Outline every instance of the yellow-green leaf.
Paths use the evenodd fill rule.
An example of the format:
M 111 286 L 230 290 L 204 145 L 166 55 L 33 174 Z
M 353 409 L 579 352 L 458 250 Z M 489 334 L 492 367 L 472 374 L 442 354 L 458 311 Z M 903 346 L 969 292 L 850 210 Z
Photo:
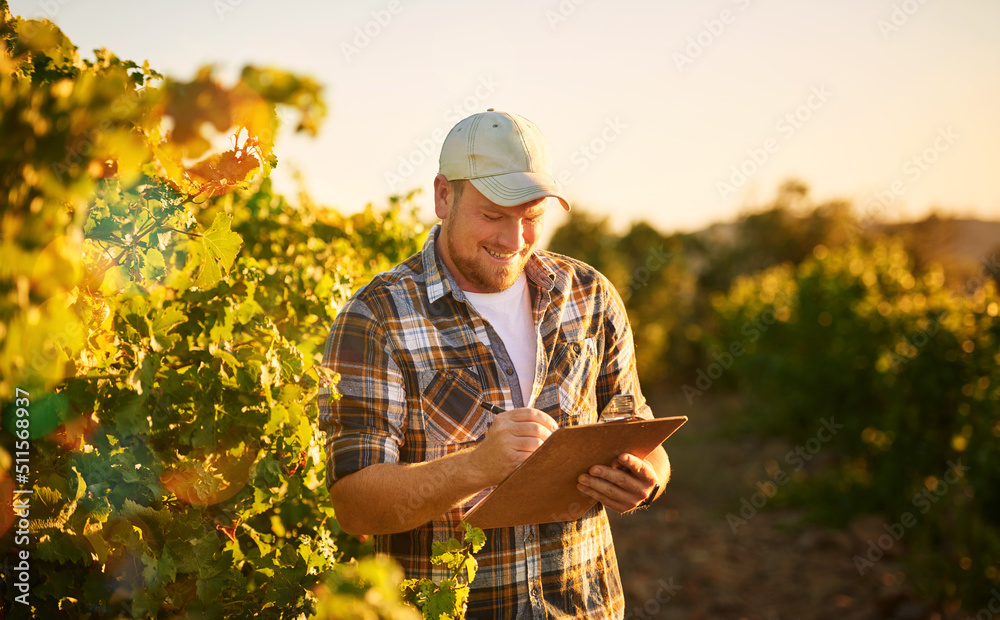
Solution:
M 242 244 L 242 238 L 236 233 L 231 230 L 232 215 L 221 213 L 216 215 L 215 219 L 212 225 L 199 240 L 198 246 L 200 250 L 202 262 L 195 284 L 202 289 L 210 288 L 219 282 L 231 268 L 233 263 Z

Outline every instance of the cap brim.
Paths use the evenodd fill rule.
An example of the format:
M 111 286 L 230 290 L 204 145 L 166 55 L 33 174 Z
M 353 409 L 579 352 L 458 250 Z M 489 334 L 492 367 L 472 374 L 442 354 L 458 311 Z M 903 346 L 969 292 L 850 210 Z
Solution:
M 559 187 L 549 175 L 540 173 L 522 172 L 514 172 L 491 176 L 468 179 L 481 193 L 493 202 L 501 206 L 516 206 L 543 197 L 553 197 L 559 200 L 565 210 L 569 211 L 571 207 L 567 199 L 563 196 Z

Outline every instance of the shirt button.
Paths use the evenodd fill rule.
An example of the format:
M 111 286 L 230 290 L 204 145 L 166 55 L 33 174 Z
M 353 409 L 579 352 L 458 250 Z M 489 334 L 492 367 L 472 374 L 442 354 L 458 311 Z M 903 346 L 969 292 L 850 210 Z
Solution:
M 527 537 L 527 540 L 529 543 L 534 541 L 535 538 L 533 533 L 529 533 Z
M 573 351 L 578 354 L 579 352 L 580 354 L 581 349 L 580 345 L 578 343 L 574 343 L 572 347 Z
M 505 371 L 508 376 L 510 376 L 514 374 L 514 369 L 509 367 L 505 369 Z
M 537 587 L 533 587 L 531 591 L 531 596 L 537 598 L 539 592 Z

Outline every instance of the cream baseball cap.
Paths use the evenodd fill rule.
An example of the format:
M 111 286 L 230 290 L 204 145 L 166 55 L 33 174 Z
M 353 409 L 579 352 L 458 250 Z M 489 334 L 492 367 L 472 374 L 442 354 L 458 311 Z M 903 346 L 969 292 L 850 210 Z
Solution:
M 439 161 L 439 172 L 450 181 L 467 179 L 487 198 L 500 206 L 516 206 L 535 199 L 549 196 L 557 198 L 566 210 L 570 210 L 570 206 L 551 174 L 551 161 L 546 140 L 535 124 L 519 115 L 505 112 L 498 112 L 491 108 L 484 112 L 467 117 L 454 126 L 444 140 Z

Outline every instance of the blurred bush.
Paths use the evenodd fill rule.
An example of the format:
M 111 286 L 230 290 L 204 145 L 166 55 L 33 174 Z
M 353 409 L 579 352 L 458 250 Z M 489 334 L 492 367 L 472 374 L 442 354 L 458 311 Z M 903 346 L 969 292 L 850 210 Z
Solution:
M 842 525 L 859 513 L 876 512 L 895 520 L 908 511 L 920 522 L 904 540 L 915 569 L 911 577 L 923 591 L 943 598 L 962 597 L 974 607 L 983 593 L 998 585 L 997 563 L 1000 558 L 1000 369 L 1000 297 L 992 281 L 969 296 L 948 290 L 942 270 L 934 268 L 916 274 L 901 241 L 877 242 L 870 247 L 851 245 L 833 251 L 820 244 L 798 267 L 783 265 L 737 279 L 728 293 L 715 295 L 712 302 L 722 325 L 711 346 L 720 350 L 740 341 L 747 351 L 732 367 L 746 405 L 741 414 L 741 425 L 754 431 L 782 435 L 801 445 L 814 438 L 823 418 L 843 426 L 822 448 L 832 466 L 809 472 L 808 483 L 790 487 L 793 502 L 806 506 L 818 519 Z
M 941 600 L 963 598 L 970 608 L 980 607 L 982 595 L 1000 584 L 1000 327 L 995 242 L 976 222 L 956 222 L 933 215 L 918 223 L 886 225 L 853 217 L 851 204 L 837 201 L 814 205 L 804 184 L 789 180 L 762 209 L 693 233 L 662 234 L 644 223 L 634 224 L 623 233 L 613 232 L 607 219 L 596 219 L 577 209 L 553 237 L 550 248 L 586 261 L 603 271 L 621 292 L 633 324 L 640 375 L 648 397 L 679 392 L 694 407 L 704 395 L 737 394 L 744 406 L 728 418 L 727 431 L 784 437 L 800 446 L 817 447 L 819 457 L 793 454 L 789 463 L 801 484 L 790 485 L 771 505 L 789 503 L 804 507 L 818 520 L 841 526 L 862 513 L 881 513 L 892 524 L 908 511 L 918 522 L 904 533 L 911 580 L 924 594 Z M 670 253 L 665 265 L 647 278 L 641 270 L 649 249 L 662 246 Z M 816 438 L 823 419 L 842 426 L 826 443 Z M 966 243 L 963 230 L 974 233 L 976 244 Z M 643 276 L 642 286 L 635 287 L 637 269 Z

